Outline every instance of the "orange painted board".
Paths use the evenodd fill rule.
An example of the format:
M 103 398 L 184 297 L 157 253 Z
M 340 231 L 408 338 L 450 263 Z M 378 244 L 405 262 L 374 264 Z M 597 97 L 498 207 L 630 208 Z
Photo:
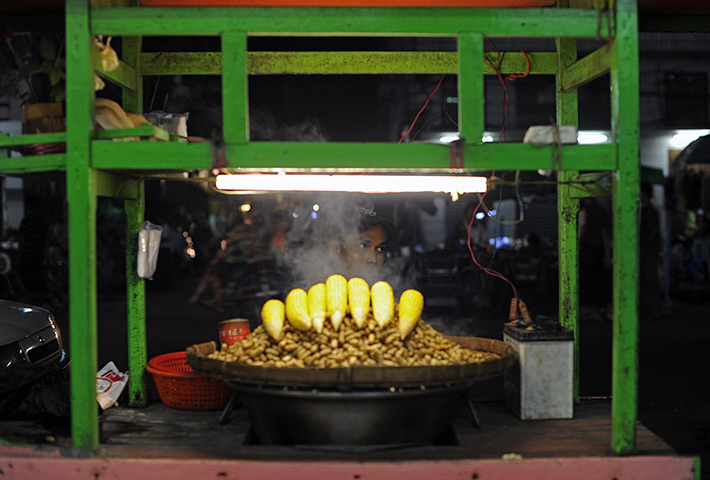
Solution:
M 142 6 L 157 6 L 164 7 L 187 6 L 223 6 L 258 7 L 499 7 L 503 8 L 514 7 L 543 7 L 556 5 L 554 0 L 142 0 Z
M 0 456 L 0 468 L 6 480 L 44 479 L 52 480 L 109 478 L 119 480 L 146 478 L 154 480 L 191 480 L 197 478 L 238 478 L 242 480 L 261 480 L 273 478 L 287 478 L 293 480 L 361 478 L 376 480 L 405 479 L 411 480 L 452 479 L 471 479 L 504 480 L 514 478 L 545 480 L 552 478 L 573 478 L 577 480 L 595 480 L 601 478 L 630 478 L 654 480 L 692 480 L 697 477 L 694 471 L 697 466 L 693 458 L 674 456 L 655 456 L 552 458 L 523 459 L 511 461 L 499 459 L 422 461 L 351 461 L 292 461 L 237 459 L 205 459 L 184 457 L 162 458 L 139 457 L 135 458 L 69 458 L 57 455 L 44 457 Z

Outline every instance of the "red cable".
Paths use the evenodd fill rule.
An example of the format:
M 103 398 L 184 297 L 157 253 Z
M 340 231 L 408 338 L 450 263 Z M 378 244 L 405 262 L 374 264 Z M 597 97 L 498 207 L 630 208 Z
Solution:
M 515 298 L 518 298 L 518 293 L 516 288 L 512 282 L 501 274 L 487 268 L 481 265 L 476 258 L 471 243 L 471 229 L 477 213 L 484 199 L 488 192 L 485 192 L 481 197 L 473 213 L 468 225 L 468 236 L 467 245 L 473 261 L 477 267 L 487 274 L 496 278 L 498 278 L 506 282 L 513 290 Z
M 530 59 L 528 55 L 525 51 L 521 49 L 520 51 L 525 57 L 527 63 L 527 67 L 525 73 L 523 74 L 513 74 L 506 76 L 506 79 L 511 80 L 515 80 L 519 78 L 524 78 L 528 76 L 530 72 L 531 68 L 531 64 Z
M 526 72 L 523 74 L 513 74 L 503 77 L 500 64 L 501 66 L 502 59 L 501 54 L 494 42 L 490 39 L 486 37 L 486 41 L 490 49 L 496 52 L 496 64 L 494 65 L 484 57 L 484 62 L 488 64 L 495 72 L 502 86 L 504 95 L 504 113 L 499 136 L 499 143 L 503 141 L 505 127 L 505 123 L 507 116 L 508 96 L 507 87 L 505 83 L 505 79 L 512 80 L 525 77 L 529 75 L 531 68 L 531 64 L 529 56 L 524 50 L 520 50 L 523 54 L 527 62 Z
M 445 78 L 446 74 L 443 74 L 440 79 L 436 87 L 429 96 L 426 101 L 417 114 L 414 119 L 407 132 L 403 134 L 401 138 L 399 139 L 398 144 L 402 142 L 409 134 L 411 132 L 419 117 L 427 106 L 433 95 L 437 92 L 441 85 L 444 78 Z

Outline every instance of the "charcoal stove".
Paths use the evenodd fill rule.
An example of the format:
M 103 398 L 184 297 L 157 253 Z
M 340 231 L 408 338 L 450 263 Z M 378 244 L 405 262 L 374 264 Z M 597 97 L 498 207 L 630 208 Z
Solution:
M 499 376 L 513 366 L 516 356 L 510 346 L 501 341 L 474 337 L 448 337 L 468 348 L 496 353 L 500 358 L 494 361 L 451 366 L 387 367 L 358 366 L 326 369 L 264 367 L 226 362 L 206 357 L 217 348 L 214 342 L 190 346 L 187 351 L 188 363 L 198 372 L 223 379 L 241 398 L 252 422 L 252 431 L 257 443 L 268 445 L 372 446 L 389 447 L 445 444 L 450 439 L 452 418 L 464 392 L 479 381 Z

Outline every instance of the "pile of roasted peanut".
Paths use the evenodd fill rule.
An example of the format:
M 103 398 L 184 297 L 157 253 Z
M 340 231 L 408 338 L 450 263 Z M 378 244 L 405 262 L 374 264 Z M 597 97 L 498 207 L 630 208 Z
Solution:
M 277 341 L 266 333 L 263 326 L 258 327 L 242 341 L 229 346 L 223 344 L 220 350 L 213 352 L 209 357 L 223 361 L 244 363 L 255 366 L 334 368 L 357 365 L 394 366 L 451 365 L 490 361 L 501 358 L 494 353 L 470 350 L 450 340 L 420 319 L 411 334 L 402 340 L 396 321 L 381 327 L 369 314 L 365 328 L 360 328 L 350 316 L 345 317 L 336 331 L 330 323 L 326 323 L 320 333 L 313 330 L 298 330 L 287 323 L 281 339 Z

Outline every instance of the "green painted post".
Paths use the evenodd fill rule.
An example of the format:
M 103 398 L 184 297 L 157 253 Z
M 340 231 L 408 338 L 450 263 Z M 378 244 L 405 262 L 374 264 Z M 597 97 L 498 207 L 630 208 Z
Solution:
M 639 251 L 638 213 L 639 201 L 639 77 L 637 8 L 635 0 L 617 0 L 616 34 L 612 50 L 611 71 L 612 103 L 612 135 L 618 143 L 618 165 L 613 184 L 613 280 L 614 284 L 613 297 L 612 392 L 612 450 L 618 454 L 634 453 L 636 447 L 636 434 L 638 387 L 638 286 Z
M 242 31 L 224 31 L 221 36 L 222 46 L 222 89 L 223 121 L 223 139 L 226 144 L 234 143 L 243 144 L 247 142 L 249 137 L 248 104 L 248 79 L 246 66 L 247 46 L 246 33 Z
M 93 107 L 93 68 L 91 50 L 93 44 L 89 32 L 89 19 L 88 4 L 87 0 L 66 0 L 66 43 L 67 87 L 66 97 L 67 109 L 67 133 L 66 137 L 67 151 L 66 184 L 68 207 L 69 245 L 69 301 L 70 339 L 72 354 L 71 385 L 71 416 L 72 438 L 75 447 L 94 450 L 98 447 L 98 407 L 96 399 L 97 345 L 96 264 L 96 184 L 93 171 L 90 167 L 91 137 L 91 123 Z
M 577 216 L 579 209 L 579 200 L 571 197 L 571 188 L 567 182 L 577 177 L 579 171 L 571 170 L 559 170 L 557 177 L 560 182 L 557 187 L 558 197 L 558 212 L 559 218 L 558 229 L 559 293 L 559 308 L 560 324 L 574 332 L 573 388 L 573 396 L 575 403 L 579 403 L 579 268 L 578 225 Z M 578 93 L 576 89 L 568 92 L 563 92 L 562 77 L 564 69 L 575 62 L 577 58 L 576 40 L 568 38 L 556 38 L 556 43 L 558 58 L 558 72 L 556 76 L 556 92 L 557 124 L 578 126 Z M 560 1 L 557 6 L 564 6 Z
M 142 77 L 141 73 L 142 69 L 141 57 L 142 41 L 142 37 L 126 37 L 122 39 L 122 60 L 136 71 L 136 90 L 132 91 L 127 89 L 123 89 L 123 107 L 125 111 L 135 113 L 143 113 L 143 98 Z
M 484 130 L 484 94 L 483 53 L 483 36 L 479 33 L 460 33 L 458 39 L 459 61 L 458 94 L 458 118 L 460 135 L 468 144 L 481 144 Z
M 124 205 L 126 216 L 126 269 L 128 352 L 129 383 L 128 387 L 129 403 L 131 407 L 147 407 L 147 378 L 145 368 L 147 360 L 146 316 L 145 293 L 145 281 L 137 276 L 137 239 L 144 220 L 144 180 L 136 180 L 138 193 L 137 198 L 125 200 Z M 143 113 L 142 65 L 141 60 L 142 37 L 134 36 L 122 38 L 122 56 L 124 61 L 136 71 L 136 91 L 123 90 L 123 107 L 128 112 Z
M 144 220 L 144 205 L 145 201 L 144 188 L 144 181 L 140 179 L 135 181 L 137 185 L 137 198 L 124 200 L 126 216 L 126 269 L 127 301 L 128 355 L 129 381 L 128 389 L 129 399 L 129 405 L 133 407 L 142 407 L 147 406 L 147 381 L 145 367 L 147 363 L 145 281 L 137 275 L 138 235 Z

